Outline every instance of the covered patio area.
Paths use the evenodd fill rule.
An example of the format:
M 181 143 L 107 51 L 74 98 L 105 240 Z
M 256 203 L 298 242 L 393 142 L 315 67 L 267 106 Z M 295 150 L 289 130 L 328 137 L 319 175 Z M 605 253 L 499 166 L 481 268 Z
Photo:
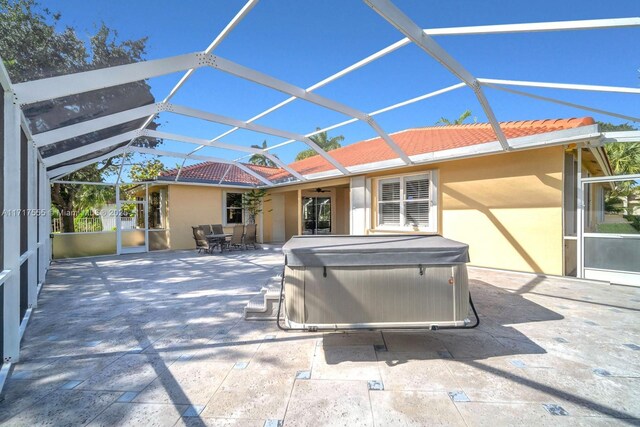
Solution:
M 408 332 L 363 332 L 350 334 L 284 333 L 271 321 L 244 321 L 241 310 L 281 268 L 283 259 L 278 246 L 262 250 L 211 256 L 185 251 L 159 252 L 53 262 L 22 342 L 21 361 L 12 365 L 0 405 L 0 422 L 6 425 L 120 425 L 124 424 L 213 426 L 348 425 L 585 425 L 638 424 L 640 416 L 640 327 L 637 320 L 640 309 L 640 289 L 526 274 L 470 269 L 471 290 L 482 320 L 479 329 L 464 331 Z

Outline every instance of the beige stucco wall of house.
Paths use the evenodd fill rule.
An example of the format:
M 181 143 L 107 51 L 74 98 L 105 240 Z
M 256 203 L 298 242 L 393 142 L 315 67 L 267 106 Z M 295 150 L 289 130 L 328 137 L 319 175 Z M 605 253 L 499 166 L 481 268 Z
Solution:
M 563 245 L 562 216 L 562 195 L 563 147 L 525 151 L 450 163 L 441 167 L 441 185 L 442 215 L 442 235 L 469 243 L 472 263 L 476 265 L 542 273 L 562 275 Z
M 274 212 L 273 213 L 274 206 L 279 205 L 279 199 L 273 200 L 272 195 L 267 195 L 263 202 L 263 211 L 262 216 L 263 220 L 263 224 L 268 224 L 268 226 L 264 226 L 263 234 L 263 238 L 265 242 L 269 242 L 273 241 L 272 235 L 273 233 L 273 228 L 272 224 L 273 220 Z
M 349 190 L 345 185 L 349 179 L 334 180 L 270 189 L 264 200 L 262 219 L 258 221 L 263 233 L 263 241 L 268 243 L 275 242 L 281 243 L 298 234 L 299 218 L 298 212 L 299 208 L 298 198 L 299 192 L 318 187 L 320 183 L 326 187 L 340 185 L 335 191 L 336 208 L 335 233 L 348 234 L 349 228 Z M 191 225 L 212 224 L 223 223 L 223 198 L 226 191 L 240 192 L 244 189 L 189 185 L 171 184 L 169 188 L 169 200 L 167 213 L 169 232 L 169 243 L 171 249 L 190 249 L 194 247 Z M 225 231 L 231 233 L 233 227 L 225 227 Z
M 349 234 L 350 202 L 350 191 L 348 186 L 349 178 L 340 178 L 282 187 L 271 188 L 265 199 L 263 215 L 264 241 L 281 243 L 286 241 L 299 232 L 300 218 L 300 209 L 299 198 L 306 194 L 314 194 L 314 190 L 319 187 L 330 191 L 328 192 L 334 199 L 333 234 Z
M 293 236 L 298 234 L 298 228 L 299 216 L 298 212 L 299 208 L 298 199 L 298 190 L 295 191 L 291 191 L 284 193 L 285 213 L 285 240 L 289 240 Z
M 169 230 L 169 242 L 171 249 L 190 249 L 195 247 L 191 226 L 202 224 L 222 224 L 222 189 L 214 187 L 182 185 L 169 185 L 168 222 Z
M 471 265 L 562 275 L 563 246 L 562 233 L 562 191 L 563 147 L 550 147 L 541 149 L 500 154 L 380 172 L 367 175 L 372 180 L 371 233 L 376 233 L 376 180 L 383 177 L 429 170 L 437 171 L 438 189 L 438 232 L 446 237 L 470 244 Z M 299 221 L 299 197 L 305 189 L 335 187 L 336 208 L 335 234 L 349 234 L 349 188 L 345 186 L 349 179 L 343 178 L 270 189 L 265 203 L 262 223 L 265 242 L 273 242 L 276 235 L 287 240 L 298 233 Z M 170 242 L 172 250 L 193 248 L 191 225 L 222 223 L 222 199 L 225 189 L 199 186 L 171 185 L 169 189 L 169 213 Z
M 338 187 L 335 191 L 335 217 L 333 220 L 333 234 L 349 234 L 350 206 L 349 191 L 349 187 Z
M 392 176 L 404 173 L 413 173 L 423 170 L 436 170 L 438 175 L 438 232 L 446 237 L 469 244 L 470 248 L 471 265 L 561 275 L 563 255 L 562 222 L 562 192 L 563 148 L 559 147 L 546 148 L 459 160 L 390 172 L 369 175 L 372 179 L 372 224 L 376 224 L 376 180 L 384 176 Z
M 270 243 L 283 243 L 285 240 L 285 198 L 284 193 L 268 193 L 265 197 L 263 203 L 262 221 L 263 233 L 263 241 Z

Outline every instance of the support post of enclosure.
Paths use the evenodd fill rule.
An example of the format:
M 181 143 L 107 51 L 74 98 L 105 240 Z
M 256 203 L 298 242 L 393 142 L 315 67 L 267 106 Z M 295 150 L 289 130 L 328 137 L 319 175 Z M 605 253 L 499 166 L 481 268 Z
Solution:
M 583 245 L 584 241 L 584 195 L 582 177 L 582 143 L 577 143 L 577 187 L 576 191 L 577 201 L 576 223 L 577 233 L 577 270 L 576 274 L 578 278 L 584 278 L 584 259 L 583 255 L 584 251 Z
M 303 214 L 302 209 L 303 211 L 302 192 L 299 188 L 297 191 L 297 215 L 298 219 L 297 224 L 297 234 L 302 236 L 303 232 L 303 220 L 304 222 Z
M 48 189 L 49 185 L 46 174 L 46 169 L 42 163 L 38 162 L 39 174 L 39 191 L 38 195 L 39 201 L 39 208 L 38 217 L 39 226 L 38 230 L 39 260 L 38 283 L 40 284 L 44 283 L 47 269 L 49 263 L 48 252 L 49 235 L 47 222 L 50 221 L 50 205 L 47 200 Z
M 27 176 L 28 181 L 27 186 L 27 212 L 23 213 L 22 220 L 27 221 L 28 230 L 27 237 L 28 244 L 27 249 L 30 254 L 28 260 L 28 284 L 27 307 L 30 308 L 36 306 L 38 285 L 38 263 L 37 259 L 38 255 L 37 215 L 37 196 L 38 182 L 37 184 L 38 174 L 37 170 L 38 164 L 36 150 L 32 140 L 27 140 L 28 173 Z
M 145 184 L 145 197 L 143 205 L 144 222 L 145 232 L 144 230 L 145 240 L 145 252 L 149 252 L 149 221 L 148 223 L 149 215 L 149 184 Z
M 4 183 L 4 214 L 2 218 L 4 222 L 4 270 L 10 270 L 10 276 L 2 286 L 3 298 L 3 363 L 14 363 L 19 360 L 20 294 L 20 173 L 20 138 L 20 110 L 14 92 L 6 91 L 4 95 Z
M 120 185 L 118 182 L 115 187 L 116 197 L 116 209 L 115 216 L 116 222 L 115 220 L 116 226 L 116 250 L 117 256 L 121 254 L 122 239 L 121 232 L 121 216 L 120 212 L 121 208 L 120 195 Z
M 350 230 L 349 234 L 354 235 L 362 235 L 366 234 L 367 224 L 366 212 L 367 212 L 367 194 L 366 180 L 364 176 L 358 176 L 350 179 Z
M 52 235 L 52 230 L 51 213 L 50 209 L 51 205 L 51 182 L 45 174 L 45 205 L 47 210 L 47 214 L 45 218 L 45 226 L 46 258 L 47 262 L 46 264 L 45 273 L 49 270 L 49 265 L 53 258 Z M 43 165 L 44 170 L 46 171 L 46 167 Z

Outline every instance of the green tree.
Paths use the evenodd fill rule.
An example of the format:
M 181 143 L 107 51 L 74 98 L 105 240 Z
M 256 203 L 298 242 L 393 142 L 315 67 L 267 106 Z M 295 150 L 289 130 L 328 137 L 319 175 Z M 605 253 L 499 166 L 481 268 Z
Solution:
M 164 164 L 160 160 L 156 159 L 146 160 L 146 161 L 137 163 L 131 166 L 129 173 L 129 177 L 132 182 L 137 182 L 152 181 L 156 179 L 161 173 L 167 170 Z
M 640 142 L 625 142 L 623 143 L 614 143 L 606 144 L 604 148 L 614 175 L 640 174 Z M 635 181 L 623 181 L 614 183 L 614 187 L 605 201 L 607 206 L 616 208 L 620 201 L 625 200 L 628 207 L 634 204 L 640 197 L 640 188 Z M 632 131 L 637 129 L 627 123 L 616 125 L 610 123 L 598 122 L 600 132 Z
M 75 213 L 87 210 L 92 207 L 98 207 L 115 201 L 115 190 L 113 186 L 84 185 L 80 184 L 57 184 L 52 185 L 51 194 L 51 200 L 54 208 L 59 211 L 62 225 L 61 232 L 71 232 L 75 231 L 75 225 L 74 221 Z M 82 181 L 98 182 L 102 177 L 105 170 L 114 166 L 106 165 L 99 166 L 93 165 L 92 167 L 84 168 L 70 176 L 71 180 Z
M 341 147 L 341 143 L 344 139 L 344 136 L 341 135 L 333 137 L 328 136 L 327 132 L 322 132 L 310 137 L 310 139 L 314 142 L 321 148 L 325 151 L 329 151 L 334 150 Z M 314 156 L 319 154 L 313 149 L 309 148 L 298 153 L 295 159 L 297 161 L 302 160 L 306 158 Z M 317 131 L 321 128 L 316 128 Z
M 463 124 L 465 120 L 471 116 L 472 114 L 471 110 L 465 110 L 458 118 L 452 121 L 444 117 L 442 117 L 434 124 L 439 125 L 458 125 Z M 475 124 L 476 120 L 474 117 L 474 122 Z
M 259 154 L 254 154 L 249 158 L 249 163 L 261 166 L 272 167 L 277 167 L 276 163 L 269 159 L 265 155 Z M 261 146 L 255 144 L 250 146 L 253 148 L 261 149 L 263 150 L 267 148 L 267 142 L 268 141 L 264 140 Z
M 75 30 L 68 26 L 58 32 L 61 15 L 41 6 L 36 0 L 0 0 L 0 55 L 13 82 L 15 83 L 141 61 L 145 54 L 146 39 L 118 41 L 117 33 L 102 23 L 86 45 L 77 35 Z M 147 82 L 141 81 L 24 106 L 23 111 L 30 123 L 31 131 L 37 133 L 155 102 Z M 63 231 L 74 232 L 73 218 L 68 213 L 79 211 L 79 207 L 99 202 L 110 195 L 103 187 L 60 184 L 54 184 L 52 190 L 52 204 L 61 212 Z M 56 143 L 41 149 L 41 154 L 45 157 L 138 128 L 144 123 L 144 118 Z M 89 166 L 67 176 L 67 180 L 102 182 L 110 175 L 117 173 L 118 160 L 112 158 Z M 136 139 L 135 145 L 151 147 L 161 143 L 159 139 L 145 137 Z M 107 150 L 93 153 L 83 158 L 73 160 L 58 167 L 106 154 L 117 147 L 112 147 Z M 147 127 L 154 130 L 157 123 L 153 122 Z M 124 140 L 121 145 L 130 142 Z
M 263 189 L 253 189 L 250 191 L 242 193 L 242 207 L 248 212 L 247 224 L 254 224 L 257 216 L 263 209 L 263 205 L 262 203 L 264 198 L 267 194 L 267 190 Z
M 605 145 L 605 150 L 614 173 L 617 175 L 624 174 L 635 174 L 640 173 L 640 142 L 628 142 L 624 143 L 613 143 Z M 616 125 L 610 123 L 598 122 L 600 132 L 632 131 L 637 129 L 627 123 Z

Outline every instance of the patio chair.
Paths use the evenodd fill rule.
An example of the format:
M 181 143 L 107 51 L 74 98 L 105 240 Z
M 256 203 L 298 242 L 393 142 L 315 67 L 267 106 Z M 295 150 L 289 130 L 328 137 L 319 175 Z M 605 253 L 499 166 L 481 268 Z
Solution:
M 210 226 L 213 234 L 225 234 L 222 224 L 211 224 Z M 221 250 L 228 246 L 229 238 L 228 236 L 218 240 Z
M 245 226 L 244 243 L 245 248 L 247 248 L 247 246 L 252 246 L 254 250 L 255 249 L 257 248 L 256 235 L 256 224 L 249 224 Z
M 204 231 L 205 235 L 210 234 L 212 234 L 212 230 L 210 225 L 206 224 L 204 225 L 199 225 L 200 228 Z
M 232 235 L 230 240 L 227 245 L 229 249 L 234 248 L 243 249 L 243 243 L 244 225 L 238 224 L 234 226 Z
M 210 247 L 206 238 L 204 230 L 199 226 L 192 226 L 193 234 L 194 239 L 196 243 L 196 249 L 198 249 L 198 253 L 201 253 L 204 249 L 205 253 L 210 251 Z

